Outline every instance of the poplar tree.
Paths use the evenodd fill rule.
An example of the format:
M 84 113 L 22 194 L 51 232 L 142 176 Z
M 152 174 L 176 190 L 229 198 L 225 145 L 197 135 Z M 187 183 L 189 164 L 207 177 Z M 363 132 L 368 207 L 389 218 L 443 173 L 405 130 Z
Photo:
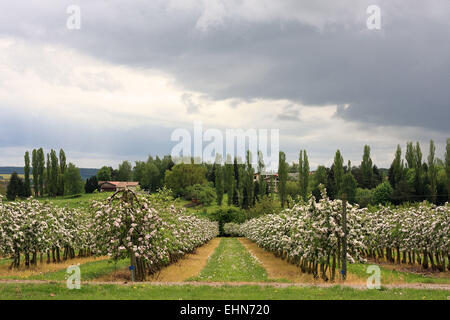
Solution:
M 403 179 L 404 171 L 404 165 L 401 156 L 401 148 L 398 144 L 396 152 L 395 157 L 391 165 L 389 177 L 389 181 L 393 188 L 395 189 L 399 182 Z
M 227 203 L 229 206 L 233 203 L 233 199 L 235 183 L 235 178 L 233 165 L 231 155 L 227 155 L 227 159 L 225 165 L 225 190 L 228 196 Z
M 26 151 L 24 158 L 25 163 L 24 170 L 24 177 L 25 175 L 24 182 L 24 195 L 25 197 L 29 197 L 31 196 L 31 192 L 30 173 L 30 156 L 28 151 Z
M 419 142 L 416 142 L 416 146 L 414 149 L 414 158 L 415 162 L 414 166 L 415 172 L 415 184 L 416 194 L 419 195 L 423 195 L 423 176 L 422 157 L 422 153 L 421 151 Z
M 46 169 L 45 186 L 46 194 L 50 195 L 51 191 L 51 168 L 50 159 L 50 155 L 48 152 L 47 155 Z
M 265 169 L 265 165 L 262 152 L 260 151 L 258 151 L 258 162 L 259 182 L 259 199 L 261 199 L 266 193 L 266 187 L 267 189 L 266 183 L 263 176 L 263 173 Z
M 238 204 L 241 208 L 244 207 L 244 185 L 245 169 L 241 166 L 243 165 L 238 165 L 238 171 L 237 188 L 237 192 Z
M 430 139 L 430 147 L 428 159 L 428 175 L 430 183 L 431 201 L 431 202 L 436 203 L 437 193 L 437 174 L 436 165 L 435 152 L 435 148 L 434 141 Z
M 367 145 L 365 145 L 364 148 L 363 158 L 361 164 L 361 170 L 363 183 L 363 187 L 366 188 L 371 188 L 372 186 L 373 169 L 373 165 L 372 161 L 370 157 L 370 147 Z
M 340 150 L 337 150 L 334 160 L 333 167 L 334 182 L 335 188 L 335 195 L 338 199 L 341 195 L 341 190 L 343 177 L 344 173 L 343 164 L 343 158 L 340 152 Z
M 55 150 L 52 149 L 50 153 L 50 181 L 50 185 L 49 192 L 52 196 L 56 196 L 58 192 L 58 178 L 60 169 L 59 167 L 58 158 Z
M 39 169 L 38 154 L 36 149 L 33 149 L 32 154 L 32 166 L 33 184 L 35 197 L 38 197 L 39 195 Z
M 448 138 L 447 141 L 446 145 L 445 162 L 446 181 L 448 196 L 450 199 L 450 138 Z
M 254 202 L 254 170 L 252 166 L 252 155 L 250 151 L 248 149 L 246 156 L 246 179 L 245 188 L 247 196 L 248 203 L 248 207 L 249 207 L 253 206 Z
M 38 176 L 39 192 L 40 196 L 43 196 L 44 194 L 44 181 L 45 163 L 45 159 L 44 152 L 42 148 L 41 148 L 37 151 L 38 167 Z
M 414 147 L 412 142 L 407 142 L 405 157 L 407 164 L 408 168 L 410 169 L 415 168 L 415 162 L 416 164 L 415 157 L 415 152 Z
M 306 150 L 300 150 L 299 161 L 299 180 L 300 194 L 305 202 L 307 199 L 308 188 L 309 178 L 309 169 L 310 171 L 308 158 Z
M 58 195 L 64 195 L 64 174 L 67 167 L 66 158 L 66 157 L 65 153 L 63 149 L 60 149 L 59 154 L 59 164 L 60 168 L 58 178 Z
M 221 158 L 219 154 L 216 155 L 215 166 L 215 185 L 217 198 L 217 203 L 220 207 L 222 204 L 224 192 L 224 172 L 223 168 L 221 164 Z
M 288 165 L 286 162 L 286 158 L 285 153 L 280 151 L 279 154 L 278 176 L 279 181 L 278 186 L 278 191 L 281 204 L 281 205 L 283 209 L 286 201 L 286 185 L 288 173 Z

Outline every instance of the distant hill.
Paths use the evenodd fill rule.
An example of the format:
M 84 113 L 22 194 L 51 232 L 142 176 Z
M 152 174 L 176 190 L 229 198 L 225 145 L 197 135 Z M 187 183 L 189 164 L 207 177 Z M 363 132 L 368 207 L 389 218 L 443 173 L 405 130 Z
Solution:
M 22 167 L 0 167 L 0 176 L 3 174 L 10 176 L 13 172 L 17 172 L 20 176 L 24 174 L 24 168 Z M 80 168 L 80 173 L 83 180 L 85 180 L 97 174 L 97 173 L 99 169 L 89 168 Z

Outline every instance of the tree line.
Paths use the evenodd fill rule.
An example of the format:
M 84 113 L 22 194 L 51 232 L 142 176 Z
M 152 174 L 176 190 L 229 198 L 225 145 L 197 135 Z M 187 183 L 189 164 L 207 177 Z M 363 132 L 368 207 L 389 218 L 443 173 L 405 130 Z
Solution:
M 32 150 L 30 162 L 30 152 L 26 151 L 24 157 L 25 166 L 24 167 L 24 179 L 22 180 L 16 172 L 12 173 L 7 189 L 7 198 L 14 201 L 17 197 L 26 198 L 31 196 L 40 197 L 47 195 L 52 197 L 77 194 L 82 192 L 83 184 L 81 177 L 80 170 L 72 163 L 67 164 L 65 152 L 61 149 L 58 154 L 53 149 L 45 155 L 43 148 Z

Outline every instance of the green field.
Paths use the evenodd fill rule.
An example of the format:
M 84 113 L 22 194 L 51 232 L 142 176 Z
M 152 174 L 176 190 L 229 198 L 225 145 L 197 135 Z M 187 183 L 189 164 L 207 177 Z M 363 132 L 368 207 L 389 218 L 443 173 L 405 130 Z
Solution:
M 110 192 L 101 193 L 83 194 L 74 196 L 52 197 L 48 197 L 38 198 L 39 201 L 46 201 L 50 202 L 55 205 L 61 207 L 67 207 L 75 209 L 77 208 L 88 209 L 91 204 L 93 200 L 102 201 L 113 194 Z

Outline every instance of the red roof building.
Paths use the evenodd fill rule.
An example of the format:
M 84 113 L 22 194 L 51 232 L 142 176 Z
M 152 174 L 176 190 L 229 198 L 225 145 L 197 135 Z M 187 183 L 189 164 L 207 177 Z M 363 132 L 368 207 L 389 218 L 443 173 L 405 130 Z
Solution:
M 139 186 L 139 182 L 133 182 L 113 181 L 100 181 L 98 182 L 101 193 L 102 192 L 113 192 L 125 189 L 126 188 L 135 189 Z

